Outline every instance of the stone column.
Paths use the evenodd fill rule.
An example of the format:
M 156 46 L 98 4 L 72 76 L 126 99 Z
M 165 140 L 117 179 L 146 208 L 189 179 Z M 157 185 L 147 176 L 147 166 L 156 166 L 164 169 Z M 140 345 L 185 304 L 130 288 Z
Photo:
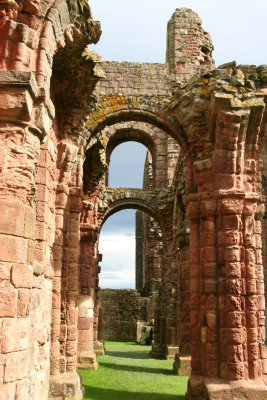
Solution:
M 77 178 L 73 165 L 77 154 L 77 150 L 75 146 L 62 143 L 58 146 L 59 152 L 58 158 L 59 176 L 60 183 L 57 185 L 56 198 L 56 222 L 55 241 L 53 250 L 54 262 L 54 271 L 52 305 L 51 348 L 51 353 L 50 357 L 51 361 L 49 399 L 53 400 L 65 398 L 71 394 L 73 399 L 80 400 L 83 396 L 82 388 L 80 378 L 76 371 L 77 367 L 78 328 L 78 304 L 79 282 L 79 252 L 80 230 L 81 194 L 81 187 L 70 186 Z
M 142 291 L 143 288 L 145 283 L 144 268 L 144 213 L 140 211 L 136 211 L 136 233 L 135 231 L 136 237 L 136 263 L 135 261 L 136 269 L 136 280 L 135 285 L 137 290 Z
M 191 375 L 200 375 L 201 371 L 201 350 L 200 345 L 201 341 L 200 320 L 200 302 L 201 298 L 200 291 L 201 293 L 200 272 L 200 229 L 199 212 L 200 208 L 198 196 L 197 194 L 191 194 L 187 199 L 187 215 L 190 221 L 190 245 L 189 249 L 190 255 L 190 305 L 191 329 Z
M 257 124 L 260 120 L 262 109 L 261 105 L 250 111 L 245 110 L 241 112 L 218 110 L 215 150 L 211 159 L 195 162 L 195 173 L 199 188 L 199 193 L 188 196 L 188 214 L 190 221 L 190 234 L 191 326 L 192 372 L 188 388 L 188 399 L 231 399 L 237 394 L 242 399 L 255 396 L 264 399 L 267 394 L 267 387 L 264 383 L 264 374 L 266 374 L 266 349 L 264 345 L 264 333 L 265 329 L 264 306 L 263 271 L 261 251 L 261 224 L 259 219 L 263 214 L 260 192 L 261 164 L 258 159 L 257 149 L 250 142 L 253 133 L 258 131 Z
M 98 232 L 90 227 L 89 228 L 84 223 L 81 228 L 80 251 L 80 288 L 79 301 L 78 324 L 78 367 L 81 369 L 96 369 L 98 365 L 96 360 L 96 356 L 94 350 L 94 301 L 96 280 L 97 276 L 97 250 Z
M 190 272 L 189 251 L 189 237 L 190 229 L 186 227 L 188 223 L 186 220 L 185 226 L 179 228 L 177 234 L 177 257 L 178 271 L 177 278 L 178 282 L 177 305 L 177 315 L 176 319 L 177 323 L 177 342 L 179 346 L 179 352 L 175 356 L 175 361 L 173 366 L 173 370 L 177 375 L 182 376 L 190 375 L 191 369 L 191 353 L 190 314 Z
M 50 127 L 51 120 L 47 114 L 41 112 L 43 106 L 42 101 L 37 105 L 39 93 L 34 75 L 30 72 L 8 71 L 0 71 L 1 84 L 0 107 L 0 215 L 0 287 L 0 322 L 1 348 L 0 397 L 12 400 L 21 396 L 26 400 L 39 392 L 41 400 L 46 398 L 48 389 L 47 382 L 42 381 L 37 371 L 35 356 L 49 352 L 47 341 L 47 332 L 45 328 L 49 328 L 49 316 L 47 325 L 40 316 L 39 324 L 34 323 L 36 314 L 41 311 L 41 298 L 40 293 L 45 291 L 41 283 L 45 280 L 43 274 L 39 282 L 36 275 L 37 269 L 34 253 L 34 244 L 36 233 L 36 173 L 40 151 L 40 143 L 47 132 L 42 124 L 47 117 L 47 126 Z M 11 26 L 13 30 L 18 27 L 14 21 L 6 20 L 1 20 L 1 29 L 5 24 Z M 40 364 L 43 368 L 44 375 L 48 374 L 49 364 L 40 357 Z M 35 112 L 40 114 L 39 122 L 35 121 Z M 2 37 L 2 46 L 5 46 Z M 49 292 L 49 283 L 46 288 Z
M 158 309 L 155 314 L 155 319 L 154 342 L 152 345 L 151 356 L 156 358 L 167 359 L 174 359 L 176 354 L 179 350 L 177 342 L 176 308 L 177 304 L 177 286 L 178 282 L 177 265 L 175 258 L 175 252 L 173 240 L 172 219 L 172 211 L 168 209 L 165 217 L 161 224 L 164 228 L 163 235 L 163 243 L 162 266 L 161 271 L 162 281 L 159 294 L 158 305 Z
M 103 337 L 103 328 L 102 313 L 102 309 L 100 305 L 99 291 L 98 287 L 96 290 L 94 302 L 95 303 L 94 312 L 94 351 L 96 355 L 103 355 L 105 354 Z

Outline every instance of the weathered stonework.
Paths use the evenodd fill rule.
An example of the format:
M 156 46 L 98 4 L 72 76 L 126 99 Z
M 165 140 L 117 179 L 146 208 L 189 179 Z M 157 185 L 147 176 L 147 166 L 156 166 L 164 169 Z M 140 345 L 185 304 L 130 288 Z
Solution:
M 79 377 L 76 372 L 76 334 L 77 326 L 69 327 L 68 339 L 63 339 L 61 306 L 64 295 L 62 291 L 62 259 L 63 235 L 69 236 L 72 217 L 69 212 L 79 214 L 80 210 L 63 203 L 71 190 L 69 180 L 73 165 L 78 162 L 75 153 L 76 143 L 64 142 L 64 133 L 55 117 L 55 97 L 59 95 L 59 87 L 56 95 L 50 82 L 55 76 L 53 68 L 58 72 L 71 64 L 66 58 L 59 61 L 59 56 L 70 51 L 73 55 L 73 60 L 79 60 L 86 68 L 87 79 L 91 61 L 82 58 L 81 51 L 88 43 L 97 40 L 99 27 L 92 21 L 88 20 L 90 13 L 89 7 L 83 2 L 50 1 L 34 2 L 25 0 L 21 2 L 1 1 L 0 14 L 1 48 L 0 63 L 1 67 L 0 124 L 1 136 L 0 152 L 1 168 L 0 192 L 1 202 L 0 237 L 1 259 L 1 374 L 0 398 L 5 399 L 63 399 L 71 393 L 73 399 L 81 399 L 82 395 Z M 65 304 L 71 319 L 70 292 Z M 75 313 L 77 289 L 72 287 L 74 297 L 73 308 Z M 16 13 L 2 12 L 10 7 L 16 8 Z M 66 353 L 65 346 L 73 343 L 71 352 Z M 79 243 L 79 234 L 76 230 L 76 247 Z M 92 81 L 96 83 L 96 77 L 90 72 Z M 78 282 L 77 271 L 73 274 Z M 83 105 L 83 113 L 88 108 Z M 61 334 L 60 348 L 58 339 Z
M 129 289 L 102 289 L 99 294 L 101 307 L 103 311 L 103 339 L 111 341 L 137 341 L 138 329 L 138 323 L 148 321 L 153 318 L 153 315 L 151 307 L 151 298 L 141 297 L 137 290 Z
M 147 64 L 103 62 L 85 46 L 99 40 L 101 32 L 99 23 L 93 21 L 89 5 L 84 0 L 31 1 L 0 0 L 0 7 L 0 215 L 0 335 L 1 339 L 0 370 L 0 399 L 82 400 L 82 388 L 76 368 L 96 368 L 95 344 L 101 341 L 102 324 L 98 282 L 100 256 L 98 252 L 99 232 L 104 221 L 113 213 L 124 208 L 134 208 L 149 214 L 143 221 L 144 276 L 138 280 L 141 289 L 152 297 L 155 316 L 154 356 L 176 358 L 176 369 L 185 370 L 191 354 L 191 370 L 187 398 L 201 400 L 267 398 L 267 353 L 264 344 L 265 338 L 266 222 L 264 211 L 266 184 L 266 149 L 264 145 L 267 117 L 267 66 L 238 66 L 233 62 L 215 69 L 212 57 L 212 45 L 209 35 L 202 29 L 199 17 L 189 9 L 177 9 L 169 22 L 166 64 Z M 149 151 L 143 189 L 108 188 L 108 171 L 111 151 L 127 139 L 144 143 Z

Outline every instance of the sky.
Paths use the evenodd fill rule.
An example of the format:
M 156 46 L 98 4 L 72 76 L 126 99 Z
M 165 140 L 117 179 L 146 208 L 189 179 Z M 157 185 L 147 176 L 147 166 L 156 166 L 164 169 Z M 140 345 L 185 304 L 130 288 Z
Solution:
M 135 288 L 135 210 L 124 210 L 112 215 L 106 222 L 101 229 L 99 250 L 103 255 L 103 262 L 100 263 L 102 270 L 100 277 L 100 287 L 117 288 Z M 112 153 L 109 170 L 109 186 L 114 187 L 129 187 L 142 188 L 144 165 L 147 149 L 144 145 L 134 142 L 126 142 L 115 148 Z
M 215 49 L 213 53 L 216 66 L 228 62 L 236 60 L 238 64 L 267 64 L 267 58 L 265 40 L 267 36 L 267 0 L 118 0 L 89 0 L 94 19 L 100 20 L 103 32 L 99 44 L 90 47 L 100 53 L 103 60 L 160 63 L 165 63 L 166 45 L 166 31 L 167 23 L 176 8 L 185 7 L 192 9 L 201 17 L 203 28 L 211 34 Z M 135 250 L 134 223 L 134 211 L 124 211 L 114 215 L 108 219 L 102 228 L 100 238 L 100 251 L 104 255 L 100 277 L 100 287 L 125 288 L 134 287 Z M 119 146 L 112 152 L 110 170 L 110 186 L 116 186 L 141 187 L 142 177 L 142 170 L 145 158 L 145 149 L 137 144 L 130 142 Z
M 223 63 L 235 60 L 240 64 L 266 64 L 266 51 L 265 40 L 267 33 L 266 17 L 267 13 L 267 0 L 261 0 L 130 0 L 89 0 L 94 19 L 100 20 L 103 32 L 99 44 L 95 47 L 105 60 L 143 62 L 164 62 L 166 51 L 166 25 L 176 8 L 187 7 L 198 13 L 202 20 L 204 29 L 210 32 L 215 49 L 214 56 L 217 66 Z

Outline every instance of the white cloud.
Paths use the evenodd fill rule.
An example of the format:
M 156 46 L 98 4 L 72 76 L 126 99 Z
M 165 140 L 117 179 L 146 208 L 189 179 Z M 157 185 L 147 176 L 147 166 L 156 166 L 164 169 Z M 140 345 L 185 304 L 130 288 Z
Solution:
M 103 255 L 103 260 L 100 264 L 101 268 L 100 279 L 100 288 L 135 288 L 135 236 L 132 234 L 102 234 L 100 237 L 99 250 Z
M 103 288 L 134 288 L 135 278 L 135 271 L 132 269 L 123 269 L 121 270 L 115 270 L 111 272 L 106 271 L 100 274 L 100 287 Z

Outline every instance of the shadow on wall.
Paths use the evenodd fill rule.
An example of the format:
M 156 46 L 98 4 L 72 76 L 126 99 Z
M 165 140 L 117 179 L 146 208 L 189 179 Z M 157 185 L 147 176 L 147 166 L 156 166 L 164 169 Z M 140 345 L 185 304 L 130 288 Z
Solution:
M 90 396 L 89 398 L 93 400 L 164 400 L 179 400 L 184 400 L 184 396 L 163 394 L 151 393 L 141 393 L 139 394 L 135 392 L 120 391 L 107 389 L 87 387 L 85 385 L 85 397 Z

